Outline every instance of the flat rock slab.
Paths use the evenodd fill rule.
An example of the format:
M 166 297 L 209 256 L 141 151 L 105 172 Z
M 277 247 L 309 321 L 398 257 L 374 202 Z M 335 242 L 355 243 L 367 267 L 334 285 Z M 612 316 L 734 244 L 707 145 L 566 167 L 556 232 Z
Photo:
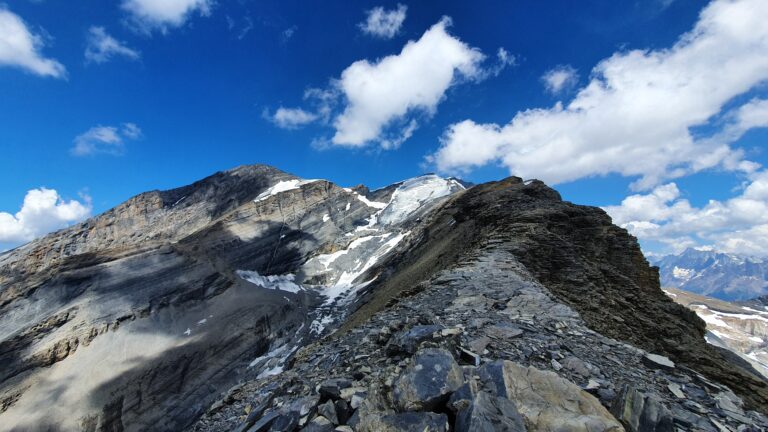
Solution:
M 533 367 L 525 367 L 509 361 L 498 361 L 483 366 L 479 372 L 483 385 L 498 396 L 505 397 L 512 401 L 526 422 L 528 430 L 549 431 L 595 432 L 604 431 L 616 432 L 625 430 L 620 423 L 605 409 L 595 397 L 584 391 L 575 384 L 559 376 L 553 372 L 540 370 Z
M 643 356 L 642 361 L 646 366 L 657 369 L 668 370 L 673 370 L 675 367 L 675 363 L 668 358 L 664 356 L 649 353 Z

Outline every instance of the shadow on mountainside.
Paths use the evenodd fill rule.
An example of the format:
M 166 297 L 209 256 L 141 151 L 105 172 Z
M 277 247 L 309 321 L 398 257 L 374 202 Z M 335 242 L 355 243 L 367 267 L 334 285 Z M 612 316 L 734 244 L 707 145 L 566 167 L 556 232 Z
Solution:
M 54 367 L 45 371 L 78 369 L 79 378 L 43 385 L 50 392 L 40 396 L 40 406 L 63 407 L 61 395 L 78 386 L 88 389 L 89 368 L 110 369 L 110 356 L 118 360 L 115 375 L 98 384 L 79 405 L 90 413 L 82 427 L 88 430 L 177 430 L 193 421 L 216 397 L 243 376 L 249 362 L 269 350 L 271 341 L 296 331 L 309 317 L 311 310 L 320 301 L 314 292 L 290 293 L 262 288 L 240 279 L 235 270 L 252 270 L 267 275 L 293 272 L 305 260 L 304 249 L 295 245 L 319 243 L 312 235 L 271 222 L 264 222 L 264 235 L 247 242 L 216 225 L 174 244 L 112 261 L 105 261 L 92 256 L 81 257 L 79 263 L 96 263 L 85 267 L 73 266 L 35 289 L 25 301 L 46 301 L 46 309 L 54 312 L 45 325 L 29 328 L 23 333 L 0 343 L 0 359 L 3 363 L 0 391 L 15 394 L 4 401 L 6 415 L 26 397 L 21 383 L 48 366 Z M 107 312 L 108 322 L 92 321 L 96 334 L 86 342 L 81 338 L 67 340 L 35 360 L 25 355 L 42 338 L 77 318 L 79 312 L 71 304 L 89 300 L 91 316 Z M 42 416 L 33 424 L 20 424 L 16 430 L 54 430 L 59 418 Z M 97 360 L 94 353 L 105 352 L 106 358 Z M 34 385 L 47 384 L 41 378 Z M 0 424 L 4 416 L 0 411 Z

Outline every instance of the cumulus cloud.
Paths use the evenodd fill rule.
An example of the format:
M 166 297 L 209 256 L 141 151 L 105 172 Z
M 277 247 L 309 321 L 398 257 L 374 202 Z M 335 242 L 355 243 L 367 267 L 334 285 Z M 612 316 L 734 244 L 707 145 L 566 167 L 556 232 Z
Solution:
M 621 51 L 602 61 L 593 69 L 590 80 L 566 106 L 559 102 L 550 108 L 519 111 L 507 125 L 477 123 L 469 119 L 449 126 L 441 140 L 441 147 L 427 159 L 441 171 L 464 171 L 492 163 L 499 163 L 515 175 L 539 178 L 551 183 L 561 183 L 585 177 L 612 173 L 639 178 L 632 186 L 637 190 L 646 190 L 665 181 L 717 166 L 749 172 L 755 167 L 743 161 L 743 155 L 729 146 L 728 134 L 716 134 L 707 138 L 694 138 L 690 128 L 716 123 L 725 105 L 735 97 L 744 94 L 768 78 L 768 25 L 768 2 L 761 0 L 715 0 L 703 9 L 695 26 L 668 49 Z
M 541 79 L 545 86 L 546 90 L 553 94 L 557 94 L 576 85 L 578 81 L 578 75 L 576 70 L 570 65 L 560 65 L 546 72 Z
M 682 195 L 675 182 L 659 186 L 649 193 L 632 195 L 624 199 L 620 205 L 603 207 L 612 217 L 615 223 L 627 229 L 641 240 L 659 242 L 667 247 L 663 252 L 678 253 L 689 247 L 706 247 L 721 251 L 760 256 L 768 256 L 768 171 L 764 170 L 750 174 L 750 181 L 738 196 L 725 201 L 711 200 L 705 205 L 699 208 L 693 206 Z
M 85 54 L 86 62 L 103 63 L 108 61 L 115 57 L 124 57 L 132 60 L 136 60 L 140 57 L 140 53 L 136 50 L 130 48 L 107 33 L 104 27 L 96 26 L 92 26 L 89 30 Z
M 83 195 L 81 201 L 73 200 L 66 201 L 53 189 L 40 188 L 28 191 L 24 199 L 21 209 L 15 214 L 0 211 L 0 243 L 18 244 L 30 241 L 36 238 L 84 219 L 90 215 L 92 208 L 90 197 Z
M 448 33 L 447 29 L 451 24 L 450 18 L 445 17 L 429 29 L 416 41 L 409 41 L 398 54 L 387 56 L 374 62 L 363 60 L 355 62 L 343 71 L 340 78 L 332 80 L 328 89 L 311 88 L 305 92 L 304 99 L 313 106 L 313 111 L 296 108 L 282 108 L 285 114 L 296 114 L 303 124 L 313 121 L 332 126 L 335 130 L 333 137 L 314 140 L 317 148 L 323 148 L 331 146 L 360 147 L 375 143 L 386 149 L 396 148 L 409 138 L 418 127 L 420 118 L 433 116 L 449 88 L 461 82 L 477 82 L 497 74 L 504 68 L 515 63 L 515 57 L 503 49 L 499 49 L 494 65 L 484 66 L 485 55 L 479 50 L 470 46 Z
M 43 56 L 40 51 L 44 44 L 42 36 L 31 32 L 24 21 L 18 16 L 0 4 L 0 66 L 6 66 L 17 67 L 40 76 L 59 78 L 66 78 L 66 69 L 62 64 L 55 60 Z
M 342 72 L 338 85 L 347 102 L 345 109 L 334 121 L 336 132 L 332 139 L 333 144 L 354 147 L 360 147 L 379 138 L 383 127 L 392 120 L 401 118 L 411 111 L 419 111 L 429 114 L 433 114 L 448 88 L 457 81 L 457 76 L 472 79 L 478 77 L 482 71 L 480 64 L 485 57 L 480 51 L 469 46 L 446 32 L 451 20 L 444 18 L 425 32 L 419 40 L 408 42 L 399 54 L 387 56 L 375 63 L 364 60 L 357 61 Z
M 142 131 L 138 126 L 132 123 L 125 123 L 120 126 L 96 126 L 77 136 L 74 140 L 74 145 L 71 149 L 71 153 L 76 156 L 84 156 L 98 154 L 104 154 L 119 155 L 124 154 L 125 142 L 129 140 L 136 140 L 142 137 Z
M 169 28 L 175 27 L 179 27 L 184 24 L 189 17 L 195 13 L 205 16 L 209 15 L 212 4 L 212 0 L 124 0 L 121 7 L 130 14 L 131 21 L 139 28 L 146 31 L 156 30 L 165 31 Z
M 368 11 L 366 21 L 359 24 L 359 26 L 364 33 L 376 37 L 384 39 L 391 39 L 398 33 L 406 17 L 407 10 L 407 6 L 398 3 L 397 9 L 386 10 L 382 7 L 376 7 Z
M 289 129 L 295 129 L 315 121 L 318 117 L 318 115 L 314 113 L 306 111 L 300 108 L 289 108 L 279 107 L 272 115 L 267 111 L 264 112 L 264 116 L 280 128 Z

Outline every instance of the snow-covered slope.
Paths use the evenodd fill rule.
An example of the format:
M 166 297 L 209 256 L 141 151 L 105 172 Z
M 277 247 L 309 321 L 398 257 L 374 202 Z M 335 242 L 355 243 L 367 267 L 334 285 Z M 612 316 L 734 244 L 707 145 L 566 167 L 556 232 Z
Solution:
M 707 328 L 706 340 L 711 344 L 731 350 L 752 364 L 757 370 L 768 378 L 768 307 L 728 302 L 672 288 L 665 288 L 665 293 L 676 302 L 692 310 L 705 321 Z
M 385 225 L 395 224 L 403 221 L 423 207 L 427 204 L 437 199 L 451 194 L 465 188 L 460 183 L 455 180 L 442 178 L 433 174 L 429 174 L 404 181 L 393 193 L 390 201 L 387 206 L 383 209 L 379 217 L 380 222 Z

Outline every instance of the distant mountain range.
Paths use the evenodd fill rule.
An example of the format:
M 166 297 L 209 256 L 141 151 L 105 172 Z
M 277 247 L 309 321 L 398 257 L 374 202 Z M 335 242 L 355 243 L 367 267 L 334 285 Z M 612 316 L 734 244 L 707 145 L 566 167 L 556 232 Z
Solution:
M 673 287 L 727 301 L 740 301 L 768 295 L 768 262 L 763 260 L 759 259 L 707 250 L 701 250 L 690 248 L 678 255 L 669 255 L 657 260 L 653 264 L 659 266 L 661 283 L 662 287 Z

